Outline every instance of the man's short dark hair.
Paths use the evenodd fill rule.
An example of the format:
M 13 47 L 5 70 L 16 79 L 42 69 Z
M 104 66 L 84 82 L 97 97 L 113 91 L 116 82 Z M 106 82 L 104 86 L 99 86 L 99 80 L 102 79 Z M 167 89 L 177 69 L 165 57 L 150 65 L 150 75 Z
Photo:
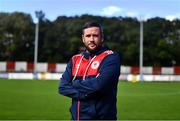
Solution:
M 97 22 L 93 21 L 88 21 L 90 22 L 86 22 L 83 27 L 82 30 L 82 34 L 84 34 L 84 29 L 94 27 L 98 27 L 100 30 L 101 37 L 103 38 L 103 29 L 101 24 Z

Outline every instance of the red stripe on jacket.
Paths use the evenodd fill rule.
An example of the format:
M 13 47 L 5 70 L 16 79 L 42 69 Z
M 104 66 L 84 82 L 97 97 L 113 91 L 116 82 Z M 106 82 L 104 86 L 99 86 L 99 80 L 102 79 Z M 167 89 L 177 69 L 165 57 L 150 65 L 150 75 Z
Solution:
M 72 61 L 72 75 L 75 76 L 76 71 L 78 67 L 79 66 L 80 66 L 79 70 L 78 71 L 77 76 L 82 77 L 83 77 L 83 76 L 85 72 L 86 68 L 88 65 L 91 59 L 92 58 L 86 59 L 85 56 L 82 60 L 81 64 L 79 65 L 78 65 L 82 56 L 82 54 L 78 54 L 78 55 L 73 56 Z M 103 59 L 108 55 L 113 53 L 114 52 L 110 50 L 106 50 L 108 51 L 105 51 L 98 55 L 96 57 L 92 62 L 86 74 L 86 76 L 96 76 L 98 74 L 99 68 L 100 65 Z

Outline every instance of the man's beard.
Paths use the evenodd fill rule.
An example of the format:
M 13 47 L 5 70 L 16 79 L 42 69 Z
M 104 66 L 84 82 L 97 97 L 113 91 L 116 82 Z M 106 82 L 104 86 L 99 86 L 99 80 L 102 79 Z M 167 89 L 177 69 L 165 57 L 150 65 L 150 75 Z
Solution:
M 93 49 L 92 50 L 89 46 L 85 45 L 86 49 L 90 52 L 94 52 L 97 48 L 99 46 L 97 46 Z
M 88 45 L 85 45 L 86 49 L 90 52 L 94 52 L 103 44 L 101 43 L 97 44 L 93 43 L 89 43 Z M 92 49 L 90 46 L 89 48 L 90 44 L 94 44 L 95 48 Z

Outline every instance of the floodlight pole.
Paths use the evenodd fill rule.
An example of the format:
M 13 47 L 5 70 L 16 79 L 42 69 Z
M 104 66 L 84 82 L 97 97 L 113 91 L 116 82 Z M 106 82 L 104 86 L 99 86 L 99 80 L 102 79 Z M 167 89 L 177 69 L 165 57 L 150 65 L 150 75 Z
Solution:
M 38 40 L 39 26 L 39 17 L 38 20 L 36 24 L 35 33 L 35 41 L 34 54 L 34 73 L 37 73 L 37 67 L 38 53 Z
M 140 67 L 140 77 L 139 78 L 141 82 L 143 79 L 143 21 L 141 18 L 140 23 L 140 59 L 139 57 L 140 61 L 139 63 L 140 63 L 139 67 L 140 65 L 139 69 Z
M 37 20 L 35 32 L 35 43 L 34 47 L 35 45 L 34 50 L 34 74 L 38 73 L 37 72 L 37 68 L 38 56 L 38 41 L 39 27 L 39 22 L 40 18 L 43 18 L 44 17 L 44 13 L 41 11 L 35 11 L 35 13 Z

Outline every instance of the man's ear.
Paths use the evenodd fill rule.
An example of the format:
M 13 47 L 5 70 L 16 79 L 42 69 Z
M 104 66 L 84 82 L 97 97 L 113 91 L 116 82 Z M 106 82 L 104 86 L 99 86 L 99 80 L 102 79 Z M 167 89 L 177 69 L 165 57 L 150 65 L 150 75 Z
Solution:
M 84 44 L 84 36 L 82 34 L 82 41 Z
M 103 37 L 101 40 L 101 43 L 105 42 L 104 41 Z
M 102 37 L 101 41 L 104 42 L 104 39 Z

